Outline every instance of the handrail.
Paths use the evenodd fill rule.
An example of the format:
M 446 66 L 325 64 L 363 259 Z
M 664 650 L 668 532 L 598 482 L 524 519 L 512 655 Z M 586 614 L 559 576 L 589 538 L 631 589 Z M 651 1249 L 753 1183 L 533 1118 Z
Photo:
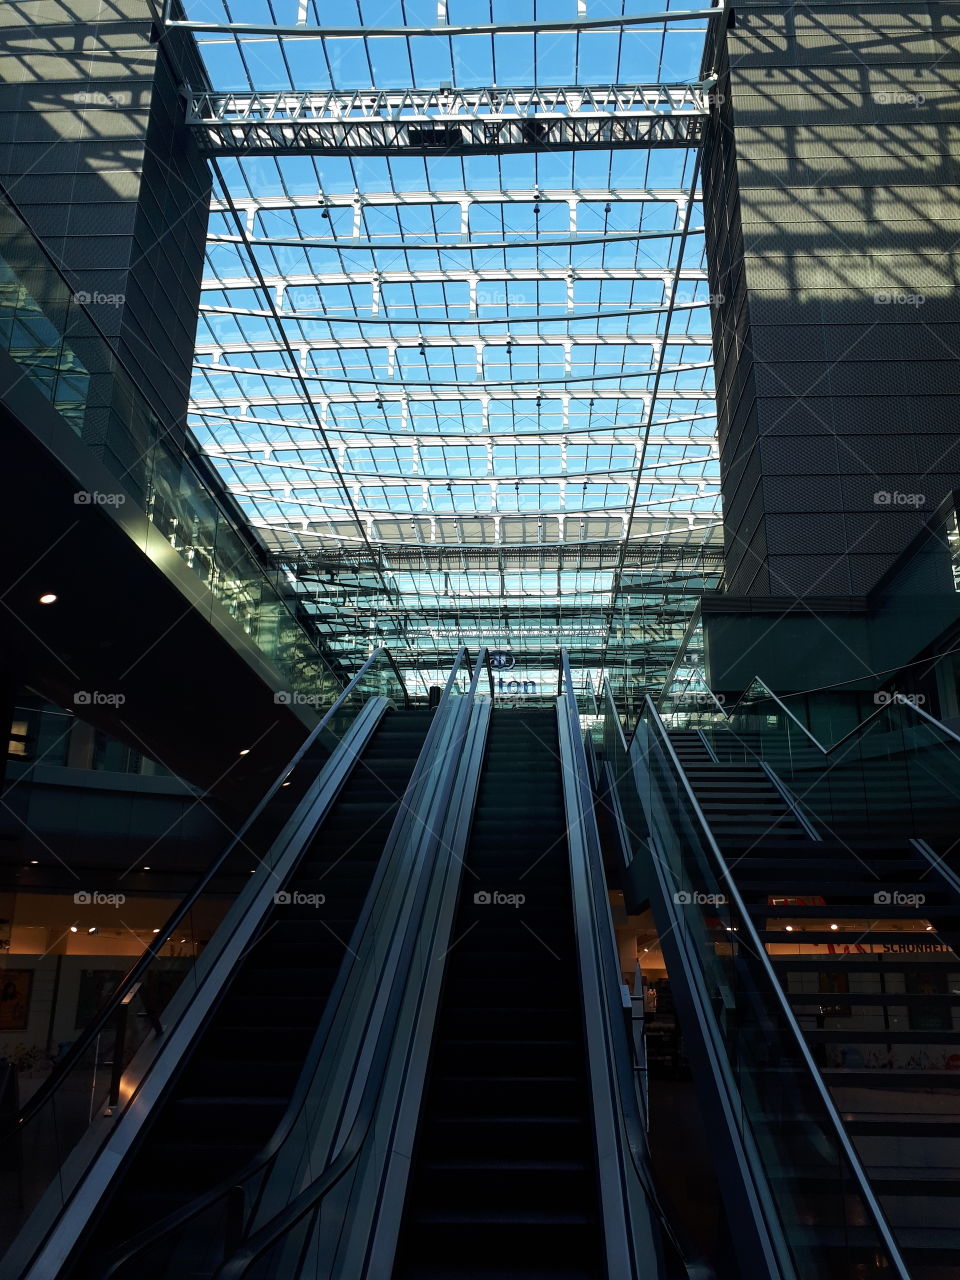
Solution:
M 794 723 L 818 750 L 825 755 L 829 749 L 824 746 L 783 702 L 766 684 L 760 677 L 754 677 L 749 687 L 760 685 L 766 695 L 770 697 L 790 720 Z M 725 712 L 728 718 L 734 718 L 746 696 L 746 691 L 730 712 Z
M 723 882 L 739 917 L 738 926 L 767 978 L 789 1034 L 805 1066 L 837 1140 L 848 1161 L 854 1180 L 900 1280 L 910 1280 L 910 1276 L 883 1212 L 797 1022 L 785 993 L 720 849 L 671 742 L 665 726 L 651 698 L 647 695 L 645 701 L 661 746 L 684 790 L 718 874 Z
M 615 1110 L 623 1124 L 627 1150 L 638 1182 L 666 1237 L 681 1261 L 684 1257 L 683 1250 L 656 1192 L 641 1154 L 647 1147 L 646 1136 L 639 1114 L 632 1066 L 630 1076 L 634 1105 L 629 1106 L 620 1067 L 622 1063 L 610 1044 L 612 1025 L 608 1023 L 606 1042 L 610 1047 L 611 1069 L 609 1076 L 615 1092 Z M 589 786 L 586 757 L 567 650 L 561 650 L 561 665 L 566 681 L 566 692 L 563 696 L 571 732 L 576 772 L 574 783 L 581 792 L 581 804 L 592 810 L 593 796 L 584 792 Z M 605 884 L 601 887 L 597 878 L 600 873 L 598 845 L 586 868 L 594 909 L 610 912 L 605 895 Z M 592 934 L 599 978 L 610 985 L 612 952 L 604 946 L 595 929 Z M 621 998 L 618 984 L 617 998 Z
M 244 1246 L 222 1264 L 213 1280 L 240 1280 L 251 1265 L 316 1207 L 326 1195 L 348 1172 L 362 1151 L 372 1123 L 381 1092 L 384 1071 L 393 1049 L 392 1036 L 381 1033 L 376 1036 L 370 1069 L 356 1113 L 343 1146 L 324 1171 L 288 1205 L 248 1238 Z M 428 892 L 430 877 L 423 875 L 417 890 L 417 909 L 412 913 L 398 961 L 392 973 L 392 982 L 384 1022 L 389 1026 L 395 1021 L 406 992 L 406 973 L 419 936 L 419 913 Z M 481 673 L 485 669 L 492 676 L 487 648 L 483 646 L 471 671 L 471 683 L 464 701 L 469 706 L 473 702 Z M 455 770 L 450 768 L 443 784 L 444 807 L 452 788 Z M 438 712 L 444 703 L 460 664 L 460 656 L 446 684 Z M 430 757 L 425 745 L 417 765 Z M 469 665 L 466 648 L 459 651 Z M 440 721 L 438 716 L 431 727 L 431 732 Z
M 305 1062 L 292 1097 L 278 1125 L 261 1150 L 239 1173 L 199 1196 L 128 1241 L 112 1259 L 102 1279 L 109 1280 L 117 1270 L 160 1238 L 183 1226 L 217 1203 L 229 1197 L 237 1186 L 244 1184 L 275 1161 L 307 1102 L 313 1077 L 322 1047 L 320 1033 L 322 1027 L 331 1023 L 347 985 L 342 973 L 327 1003 L 315 1041 L 315 1050 Z M 481 669 L 480 658 L 486 656 L 485 667 L 490 672 L 487 649 L 482 649 L 476 664 L 471 664 L 468 650 L 461 646 L 445 683 L 443 692 L 406 790 L 409 795 L 422 777 L 441 723 L 440 709 L 445 705 L 462 666 L 471 671 L 470 698 L 475 690 Z M 368 917 L 369 905 L 375 895 L 376 881 L 371 889 L 357 928 Z M 331 1180 L 330 1187 L 348 1170 L 350 1159 Z M 378 1042 L 372 1061 L 375 1065 L 380 1061 L 381 1047 Z M 348 1146 L 354 1131 L 352 1127 L 347 1140 Z M 358 961 L 355 955 L 350 967 Z M 339 1155 L 334 1164 L 340 1165 Z M 299 1197 L 292 1204 L 299 1203 Z
M 153 940 L 137 959 L 106 1002 L 96 1014 L 47 1078 L 20 1110 L 16 1124 L 23 1124 L 33 1117 L 55 1092 L 117 1011 L 130 991 L 158 956 L 179 924 L 190 911 L 235 849 L 243 843 L 245 836 L 280 790 L 285 780 L 301 762 L 306 754 L 379 655 L 384 654 L 392 661 L 388 650 L 382 647 L 373 652 L 326 713 L 257 804 L 238 832 L 180 902 Z

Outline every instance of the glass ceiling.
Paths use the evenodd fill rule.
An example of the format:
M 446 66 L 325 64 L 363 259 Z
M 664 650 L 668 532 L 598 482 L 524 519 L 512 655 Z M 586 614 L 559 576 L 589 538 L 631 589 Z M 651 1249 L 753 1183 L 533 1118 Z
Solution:
M 383 155 L 249 148 L 246 154 L 210 154 L 215 183 L 191 402 L 191 427 L 251 522 L 296 583 L 325 643 L 353 670 L 375 644 L 387 644 L 418 681 L 434 682 L 460 643 L 508 650 L 522 678 L 545 683 L 562 646 L 593 675 L 629 660 L 651 688 L 667 672 L 699 592 L 719 582 L 719 505 L 709 313 L 696 147 L 503 148 L 465 154 L 415 154 L 400 141 Z M 306 90 L 490 89 L 698 83 L 708 19 L 703 17 L 630 24 L 629 18 L 668 11 L 655 0 L 185 0 L 185 24 L 193 25 L 213 90 L 271 96 Z M 454 34 L 377 34 L 377 28 L 438 28 L 475 28 Z M 476 27 L 547 24 L 546 31 L 476 31 Z

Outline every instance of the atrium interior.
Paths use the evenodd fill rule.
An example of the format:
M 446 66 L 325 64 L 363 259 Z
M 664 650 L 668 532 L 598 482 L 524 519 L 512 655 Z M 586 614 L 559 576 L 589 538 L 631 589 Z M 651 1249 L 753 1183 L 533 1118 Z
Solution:
M 0 25 L 0 412 L 7 455 L 0 590 L 0 703 L 9 726 L 0 797 L 0 1280 L 957 1280 L 960 1256 L 960 0 L 7 0 Z

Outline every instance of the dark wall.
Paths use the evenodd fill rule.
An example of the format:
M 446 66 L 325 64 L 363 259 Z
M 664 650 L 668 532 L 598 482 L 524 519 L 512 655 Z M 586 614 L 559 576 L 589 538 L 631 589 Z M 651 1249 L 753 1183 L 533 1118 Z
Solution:
M 840 0 L 799 6 L 743 0 L 715 48 L 719 103 L 709 129 L 704 185 L 717 363 L 719 432 L 729 594 L 767 596 L 858 596 L 870 589 L 960 477 L 960 28 L 955 7 L 933 3 Z
M 0 180 L 80 294 L 88 295 L 90 311 L 145 389 L 168 427 L 182 427 L 188 395 L 211 183 L 208 168 L 188 137 L 178 87 L 182 80 L 204 83 L 195 48 L 186 33 L 172 33 L 157 45 L 146 0 L 116 0 L 107 7 L 98 0 L 18 0 L 4 5 L 0 36 Z M 91 413 L 83 435 L 94 448 L 99 442 Z

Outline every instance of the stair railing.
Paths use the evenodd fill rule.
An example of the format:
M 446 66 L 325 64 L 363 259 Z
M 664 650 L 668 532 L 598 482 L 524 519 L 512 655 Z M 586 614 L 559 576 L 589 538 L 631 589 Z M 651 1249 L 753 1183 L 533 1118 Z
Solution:
M 680 995 L 680 978 L 690 986 L 704 1034 L 726 1059 L 722 1075 L 736 1091 L 726 1112 L 743 1144 L 736 1164 L 752 1169 L 758 1211 L 767 1224 L 767 1247 L 774 1248 L 781 1274 L 807 1276 L 826 1263 L 832 1246 L 817 1244 L 808 1187 L 802 1177 L 797 1183 L 785 1172 L 809 1169 L 826 1186 L 832 1177 L 837 1185 L 831 1204 L 839 1219 L 823 1224 L 827 1234 L 849 1235 L 852 1255 L 874 1257 L 874 1267 L 904 1280 L 910 1277 L 884 1214 L 807 1045 L 779 979 L 652 700 L 648 697 L 629 749 L 630 776 L 648 822 L 650 884 L 654 886 L 662 946 L 674 956 L 669 968 Z M 865 1245 L 851 1238 L 866 1225 L 870 1236 Z
M 197 958 L 162 955 L 181 931 L 193 936 L 190 921 L 202 907 L 205 920 L 223 915 L 223 902 L 237 899 L 227 914 L 253 910 L 253 898 L 270 888 L 267 883 L 306 840 L 347 775 L 358 752 L 388 705 L 406 704 L 406 688 L 390 652 L 379 647 L 368 658 L 253 809 L 237 833 L 195 882 L 50 1074 L 22 1108 L 7 1141 L 31 1166 L 30 1177 L 22 1180 L 18 1191 L 25 1216 L 46 1198 L 45 1219 L 49 1221 L 66 1206 L 65 1162 L 71 1157 L 81 1179 L 80 1144 L 95 1146 L 92 1130 L 117 1125 L 158 1055 L 165 1035 L 211 967 L 219 944 L 213 938 Z M 75 1109 L 68 1094 L 90 1095 L 90 1132 L 77 1126 Z M 112 1046 L 109 1078 L 99 1085 L 101 1046 Z M 166 1007 L 157 1007 L 154 986 L 170 992 Z M 130 1018 L 135 999 L 142 1005 L 143 1017 Z M 180 986 L 171 990 L 169 976 L 180 977 Z M 28 1233 L 42 1231 L 37 1221 Z
M 623 987 L 604 871 L 578 697 L 574 686 L 567 652 L 561 652 L 561 693 L 557 705 L 560 753 L 578 961 L 581 979 L 596 1147 L 598 1151 L 607 1272 L 625 1280 L 653 1275 L 686 1275 L 682 1251 L 653 1185 L 632 1034 L 628 1039 Z M 598 705 L 588 681 L 585 714 L 593 719 Z M 662 1266 L 661 1248 L 667 1252 L 668 1271 Z
M 296 1254 L 299 1233 L 312 1234 L 330 1195 L 352 1176 L 368 1141 L 394 1039 L 391 1034 L 405 991 L 405 979 L 418 943 L 418 923 L 430 885 L 430 860 L 436 858 L 442 816 L 447 810 L 479 683 L 485 674 L 492 694 L 492 674 L 486 648 L 472 664 L 466 648 L 460 648 L 406 791 L 404 807 L 394 824 L 340 972 L 285 1116 L 266 1147 L 242 1172 L 127 1242 L 110 1261 L 102 1280 L 139 1276 L 144 1258 L 177 1233 L 204 1231 L 210 1235 L 210 1271 L 223 1278 L 244 1275 L 275 1247 Z M 320 1171 L 299 1191 L 295 1184 L 307 1167 L 316 1168 L 319 1157 Z M 401 925 L 386 925 L 398 903 L 405 913 Z M 423 837 L 420 861 L 410 856 L 411 843 Z M 325 1145 L 326 1155 L 307 1150 L 308 1144 Z M 347 1042 L 352 1046 L 349 1058 L 344 1056 Z

